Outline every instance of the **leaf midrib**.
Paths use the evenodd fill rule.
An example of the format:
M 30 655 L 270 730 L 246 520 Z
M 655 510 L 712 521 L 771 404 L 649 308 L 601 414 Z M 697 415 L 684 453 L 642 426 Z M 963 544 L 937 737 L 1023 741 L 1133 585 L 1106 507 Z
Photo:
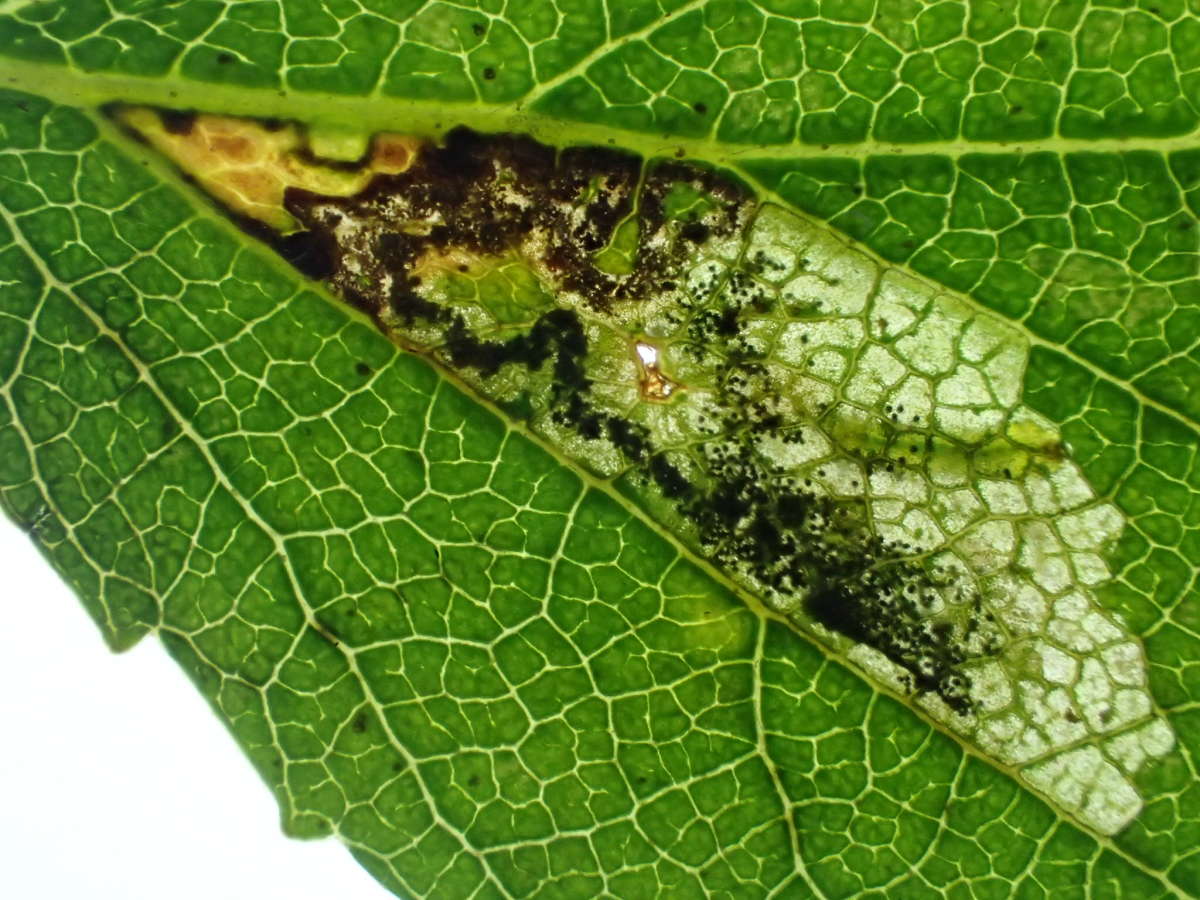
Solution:
M 65 104 L 80 107 L 98 107 L 115 100 L 179 109 L 196 109 L 220 114 L 283 118 L 357 132 L 393 130 L 402 122 L 405 132 L 425 136 L 439 136 L 449 126 L 469 120 L 474 129 L 487 132 L 516 131 L 556 146 L 571 144 L 610 144 L 647 156 L 673 155 L 682 149 L 684 156 L 717 165 L 733 165 L 746 160 L 864 160 L 871 157 L 924 156 L 958 158 L 973 155 L 1051 153 L 1055 154 L 1152 152 L 1165 153 L 1200 149 L 1200 127 L 1180 135 L 1090 138 L 1049 137 L 1009 141 L 977 141 L 962 137 L 928 142 L 894 142 L 870 139 L 849 143 L 820 144 L 800 142 L 764 145 L 734 143 L 711 137 L 672 136 L 560 118 L 528 109 L 529 97 L 506 104 L 430 101 L 375 95 L 350 95 L 231 85 L 76 70 L 69 66 L 4 59 L 7 87 L 29 91 Z

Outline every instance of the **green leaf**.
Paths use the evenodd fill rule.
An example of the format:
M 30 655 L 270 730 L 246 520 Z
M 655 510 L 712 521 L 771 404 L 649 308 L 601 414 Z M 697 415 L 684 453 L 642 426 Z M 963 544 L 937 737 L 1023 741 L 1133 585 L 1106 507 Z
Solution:
M 1195 835 L 1197 486 L 1197 120 L 1200 30 L 1188 5 L 743 2 L 451 4 L 380 1 L 61 0 L 0 5 L 0 49 L 8 87 L 0 96 L 0 501 L 65 577 L 116 650 L 154 632 L 191 676 L 278 796 L 290 834 L 339 836 L 383 884 L 402 896 L 1066 896 L 1200 894 Z M 463 321 L 474 347 L 526 347 L 546 310 L 573 310 L 587 322 L 586 395 L 604 424 L 628 415 L 654 452 L 642 459 L 612 432 L 590 439 L 562 426 L 549 367 L 507 365 L 498 375 L 454 349 L 449 322 L 391 314 L 373 300 L 379 261 L 347 238 L 325 285 L 309 281 L 245 231 L 108 115 L 111 102 L 306 122 L 309 148 L 353 158 L 374 130 L 442 141 L 454 126 L 523 133 L 554 146 L 610 145 L 640 154 L 632 211 L 604 233 L 596 269 L 611 279 L 638 279 L 644 248 L 669 245 L 662 270 L 691 278 L 640 293 L 646 307 L 590 305 L 531 248 L 476 255 L 421 282 L 421 301 L 479 311 Z M 754 485 L 791 476 L 771 497 L 825 496 L 830 514 L 803 513 L 806 539 L 756 562 L 745 516 L 715 541 L 704 512 L 730 503 L 730 472 L 710 454 L 741 414 L 763 417 L 728 378 L 764 367 L 773 424 L 751 419 Z M 350 207 L 359 230 L 381 228 L 381 209 L 327 193 L 291 214 Z M 667 459 L 708 506 L 681 505 L 650 460 Z M 814 580 L 802 591 L 764 577 L 798 559 Z M 927 609 L 880 604 L 898 584 L 930 594 Z M 561 165 L 544 178 L 504 183 L 518 194 L 591 169 Z M 688 417 L 705 395 L 717 435 Z M 643 210 L 659 188 L 666 217 L 650 221 Z M 599 201 L 590 189 L 563 202 L 569 212 Z M 346 306 L 361 290 L 378 324 Z

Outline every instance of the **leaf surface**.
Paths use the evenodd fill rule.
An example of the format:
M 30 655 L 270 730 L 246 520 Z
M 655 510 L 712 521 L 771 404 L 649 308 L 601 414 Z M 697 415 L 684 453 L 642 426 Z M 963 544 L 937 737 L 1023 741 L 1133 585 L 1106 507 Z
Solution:
M 154 630 L 201 687 L 279 797 L 290 832 L 339 835 L 387 887 L 411 896 L 855 895 L 876 889 L 900 896 L 1196 893 L 1193 699 L 1196 442 L 1196 95 L 1195 20 L 1181 5 L 1121 10 L 1074 4 L 1009 13 L 995 7 L 716 2 L 667 5 L 529 4 L 500 13 L 435 3 L 12 3 L 0 8 L 0 49 L 13 86 L 0 103 L 0 494 L 11 517 L 30 531 L 118 649 Z M 1072 691 L 1140 692 L 1148 705 L 1123 725 L 1024 765 L 913 701 L 838 639 L 819 646 L 705 562 L 640 504 L 427 362 L 394 344 L 230 225 L 162 163 L 129 142 L 95 107 L 114 100 L 300 119 L 332 134 L 347 123 L 435 137 L 454 124 L 523 131 L 556 143 L 613 142 L 648 156 L 675 152 L 737 171 L 787 218 L 791 243 L 810 235 L 850 274 L 906 267 L 926 279 L 911 290 L 1007 326 L 1024 377 L 1006 410 L 1027 409 L 1059 434 L 1090 509 L 1114 509 L 1120 537 L 1105 549 L 1088 601 L 1138 642 L 1133 671 L 1107 659 L 1096 686 L 1084 685 L 1092 653 L 1056 638 L 1080 666 Z M 1137 818 L 1102 827 L 1114 799 L 1062 760 L 1087 752 L 1129 783 Z M 937 347 L 926 334 L 904 363 L 915 367 Z M 814 219 L 870 250 L 829 239 Z M 880 282 L 858 295 L 882 303 Z M 860 371 L 870 340 L 850 354 Z

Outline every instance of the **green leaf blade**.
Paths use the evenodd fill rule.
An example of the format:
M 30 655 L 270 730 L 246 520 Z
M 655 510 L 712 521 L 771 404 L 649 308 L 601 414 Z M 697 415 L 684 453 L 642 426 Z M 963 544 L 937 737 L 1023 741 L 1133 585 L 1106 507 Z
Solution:
M 1108 881 L 1139 897 L 1196 888 L 1187 825 L 1198 816 L 1192 783 L 1191 686 L 1196 418 L 1189 285 L 1196 276 L 1190 152 L 971 154 L 745 163 L 742 168 L 788 200 L 895 260 L 1022 323 L 1032 342 L 1023 400 L 1057 424 L 1090 483 L 1128 517 L 1101 599 L 1144 639 L 1153 694 L 1181 740 L 1171 754 L 1138 777 L 1146 811 L 1111 843 L 1076 829 L 1035 796 L 757 610 L 747 609 L 645 525 L 644 516 L 563 468 L 556 458 L 361 323 L 304 288 L 106 141 L 84 117 L 14 94 L 3 121 L 6 155 L 24 166 L 0 180 L 2 441 L 5 510 L 31 530 L 117 648 L 157 629 L 272 784 L 295 834 L 338 833 L 393 890 L 419 895 L 633 893 L 648 883 L 692 892 L 855 894 L 870 890 L 1034 896 Z M 1056 39 L 1034 48 L 1030 28 L 1069 29 L 1074 22 L 958 21 L 929 9 L 912 30 L 875 22 L 907 59 L 861 41 L 862 21 L 822 24 L 820 44 L 856 48 L 823 69 L 815 40 L 802 42 L 808 69 L 840 80 L 800 79 L 798 102 L 770 87 L 797 77 L 790 48 L 747 8 L 692 4 L 666 24 L 642 18 L 613 30 L 633 38 L 609 52 L 583 23 L 548 50 L 543 10 L 533 5 L 485 40 L 461 74 L 459 99 L 502 105 L 530 93 L 544 114 L 588 116 L 607 126 L 734 143 L 1033 139 L 1185 134 L 1196 126 L 1176 84 L 1189 85 L 1187 51 L 1139 61 L 1119 37 L 1094 63 L 1128 74 L 1103 128 L 1075 108 L 1088 93 L 1069 59 L 1112 30 L 1115 13 L 1088 11 L 1075 50 Z M 0 24 L 7 55 L 55 63 L 65 50 L 79 68 L 155 76 L 178 64 L 182 78 L 258 89 L 280 85 L 281 46 L 256 34 L 283 27 L 339 46 L 331 64 L 315 44 L 285 76 L 290 90 L 427 97 L 428 81 L 387 82 L 388 29 L 365 18 L 324 19 L 303 8 L 245 10 L 200 3 L 135 10 L 162 41 L 129 63 L 75 32 L 35 6 Z M 908 94 L 879 73 L 918 78 L 924 46 L 962 39 L 969 27 L 989 64 L 1014 79 L 970 98 L 960 123 L 888 118 Z M 585 97 L 585 79 L 615 60 L 663 83 L 660 99 Z M 1189 24 L 1126 14 L 1124 30 L 1160 48 Z M 714 83 L 675 75 L 712 57 L 723 76 Z M 483 69 L 514 59 L 527 41 L 533 58 L 487 78 Z M 757 43 L 764 85 L 741 49 Z M 410 582 L 415 597 L 370 586 Z M 353 593 L 370 614 L 342 606 Z

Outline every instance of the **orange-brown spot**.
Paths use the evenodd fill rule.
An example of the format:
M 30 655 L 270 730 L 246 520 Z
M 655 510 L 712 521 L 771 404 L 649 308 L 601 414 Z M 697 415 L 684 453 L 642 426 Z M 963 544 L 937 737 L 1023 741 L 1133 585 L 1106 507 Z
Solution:
M 250 169 L 232 170 L 225 177 L 226 183 L 246 200 L 258 204 L 272 204 L 282 192 L 282 184 L 272 173 L 264 169 Z
M 250 162 L 257 158 L 255 146 L 248 138 L 242 135 L 231 135 L 218 133 L 210 136 L 209 141 L 209 147 L 216 155 L 221 156 L 233 162 Z
M 254 119 L 198 114 L 183 129 L 171 116 L 146 107 L 125 107 L 118 114 L 119 118 L 172 160 L 236 213 L 250 216 L 284 233 L 295 231 L 296 222 L 283 206 L 286 189 L 293 187 L 328 196 L 349 196 L 362 191 L 377 173 L 396 174 L 411 166 L 422 143 L 419 139 L 389 132 L 375 137 L 369 162 L 356 169 L 325 164 L 308 153 L 304 134 L 294 125 L 271 128 Z
M 370 166 L 374 171 L 391 174 L 403 171 L 411 165 L 421 142 L 413 138 L 393 133 L 386 133 L 375 136 L 373 144 Z

